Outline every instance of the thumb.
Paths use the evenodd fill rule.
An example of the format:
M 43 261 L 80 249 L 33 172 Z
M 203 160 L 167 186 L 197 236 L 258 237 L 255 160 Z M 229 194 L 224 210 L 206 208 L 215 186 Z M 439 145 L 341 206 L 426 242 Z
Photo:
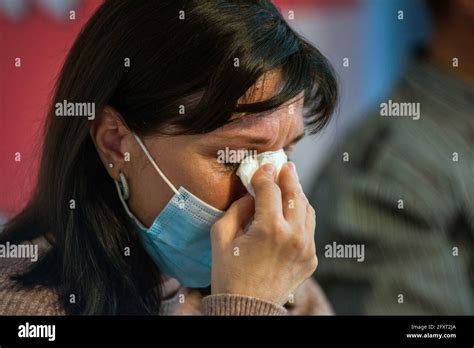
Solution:
M 212 237 L 217 241 L 221 243 L 228 243 L 230 242 L 242 234 L 244 228 L 250 221 L 254 214 L 254 198 L 248 193 L 232 203 L 225 213 L 212 227 Z

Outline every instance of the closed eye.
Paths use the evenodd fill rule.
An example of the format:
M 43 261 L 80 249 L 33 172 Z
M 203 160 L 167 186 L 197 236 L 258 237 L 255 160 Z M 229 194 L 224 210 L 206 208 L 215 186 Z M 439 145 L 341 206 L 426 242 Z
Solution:
M 240 162 L 224 162 L 222 163 L 221 163 L 225 168 L 228 171 L 232 173 L 236 171 L 240 165 L 242 163 Z M 291 161 L 290 155 L 292 152 L 292 150 L 288 150 L 284 149 L 285 152 L 288 158 L 288 161 Z
M 235 163 L 231 162 L 224 162 L 223 164 L 228 171 L 233 172 L 237 170 L 240 165 L 240 162 Z

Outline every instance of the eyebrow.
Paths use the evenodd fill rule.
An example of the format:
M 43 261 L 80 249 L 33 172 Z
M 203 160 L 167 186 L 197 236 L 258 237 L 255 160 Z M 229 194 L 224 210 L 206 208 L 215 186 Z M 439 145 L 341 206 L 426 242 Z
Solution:
M 303 132 L 293 138 L 291 142 L 288 144 L 291 145 L 296 144 L 298 142 L 303 138 L 306 136 L 306 132 L 304 130 Z
M 267 137 L 242 135 L 244 136 L 239 136 L 239 138 L 244 139 L 246 139 L 249 144 L 256 145 L 263 145 L 268 144 L 271 140 L 271 139 Z M 296 143 L 302 139 L 306 134 L 305 130 L 303 132 L 293 138 L 290 143 L 286 146 L 292 145 Z

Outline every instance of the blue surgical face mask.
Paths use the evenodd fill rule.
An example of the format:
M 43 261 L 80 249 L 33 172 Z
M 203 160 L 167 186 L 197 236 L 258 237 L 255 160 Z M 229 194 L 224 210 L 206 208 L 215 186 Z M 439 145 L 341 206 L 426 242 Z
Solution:
M 155 263 L 163 273 L 178 280 L 183 287 L 198 288 L 208 287 L 211 283 L 211 274 L 212 258 L 210 234 L 211 226 L 225 213 L 213 207 L 204 202 L 182 187 L 177 190 L 160 169 L 139 137 L 134 135 L 138 143 L 151 163 L 162 178 L 175 194 L 156 218 L 149 228 L 145 227 L 134 215 L 128 207 L 118 184 L 117 185 L 119 196 L 128 214 L 138 227 L 143 245 Z

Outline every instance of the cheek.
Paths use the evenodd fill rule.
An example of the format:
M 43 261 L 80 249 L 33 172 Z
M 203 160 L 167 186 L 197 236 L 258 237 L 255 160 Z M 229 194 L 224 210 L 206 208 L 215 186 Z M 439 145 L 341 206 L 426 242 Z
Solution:
M 209 163 L 209 159 L 200 163 L 195 162 L 192 173 L 184 185 L 190 191 L 195 195 L 207 203 L 221 210 L 226 210 L 232 202 L 244 195 L 246 191 L 239 178 L 234 174 L 217 169 L 215 163 Z
M 237 176 L 226 170 L 217 163 L 216 157 L 210 156 L 209 153 L 201 153 L 197 144 L 187 139 L 180 141 L 175 139 L 174 142 L 162 140 L 160 144 L 156 146 L 155 153 L 159 154 L 159 162 L 158 164 L 168 178 L 176 188 L 183 186 L 193 194 L 208 204 L 213 206 L 218 209 L 225 210 L 229 207 L 231 203 L 245 194 L 246 190 Z M 154 172 L 154 180 L 159 182 L 162 188 L 171 195 L 173 194 L 156 172 Z M 167 200 L 169 196 L 165 195 Z

